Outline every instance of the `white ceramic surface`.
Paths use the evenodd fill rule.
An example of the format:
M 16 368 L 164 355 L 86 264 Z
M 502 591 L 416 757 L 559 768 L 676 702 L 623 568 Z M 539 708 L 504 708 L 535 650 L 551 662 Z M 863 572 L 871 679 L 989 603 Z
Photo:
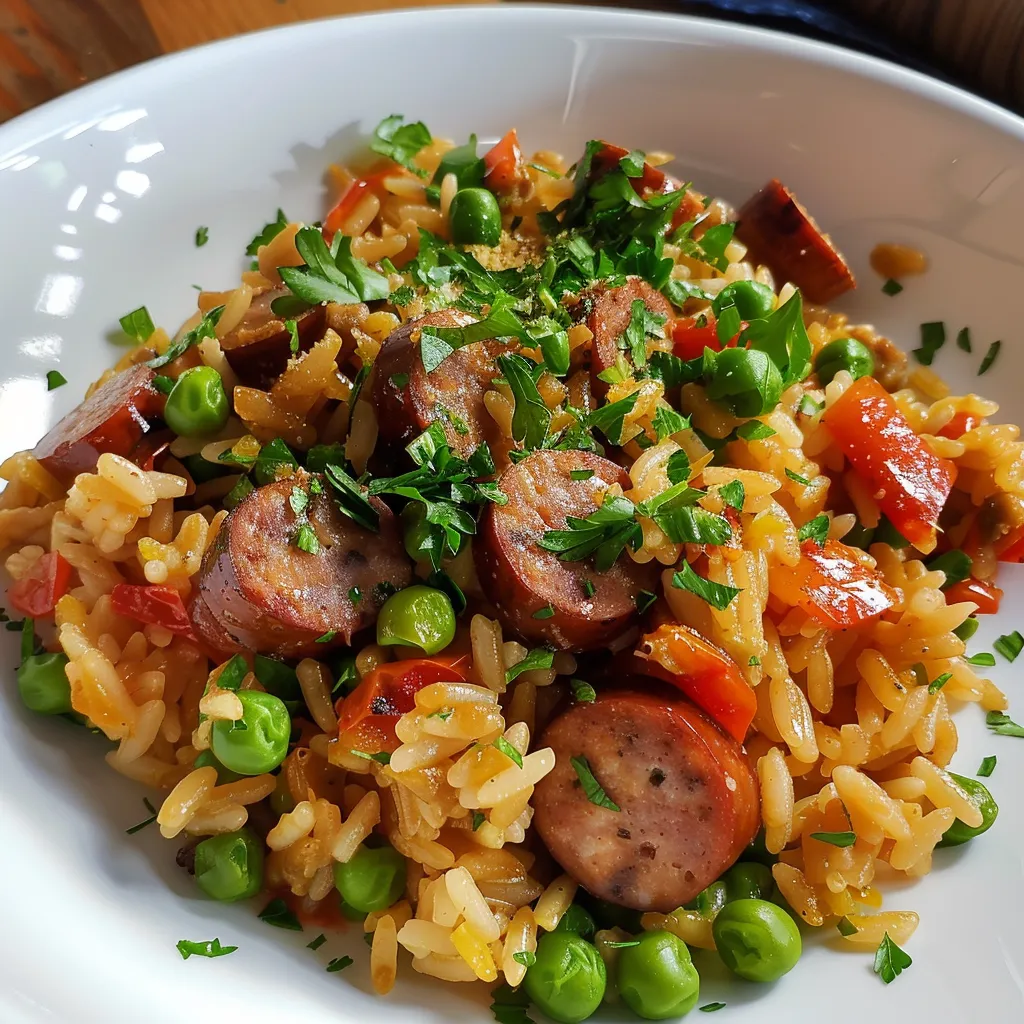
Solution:
M 792 186 L 851 258 L 863 287 L 838 307 L 875 322 L 908 349 L 924 319 L 973 328 L 975 356 L 947 347 L 936 364 L 958 390 L 980 390 L 1003 402 L 1006 418 L 1024 420 L 1024 351 L 1016 335 L 1024 254 L 1024 124 L 1011 115 L 934 81 L 852 53 L 739 26 L 657 15 L 517 6 L 420 11 L 299 25 L 174 55 L 100 82 L 0 127 L 0 221 L 6 246 L 0 386 L 0 457 L 31 445 L 118 353 L 105 339 L 121 314 L 145 302 L 158 322 L 174 328 L 194 307 L 193 283 L 229 287 L 237 278 L 246 242 L 280 204 L 292 217 L 317 218 L 325 207 L 325 164 L 354 153 L 378 119 L 396 110 L 426 121 L 437 134 L 491 140 L 515 124 L 527 148 L 552 147 L 574 155 L 591 136 L 678 153 L 677 171 L 738 202 L 773 175 Z M 64 723 L 31 717 L 19 705 L 14 686 L 16 636 L 4 633 L 0 730 L 0 871 L 4 892 L 0 971 L 0 1021 L 14 1022 L 340 1022 L 376 1017 L 401 1024 L 489 1020 L 483 986 L 441 986 L 408 973 L 385 1003 L 368 994 L 367 950 L 355 932 L 310 953 L 304 936 L 268 928 L 248 908 L 203 902 L 153 828 L 129 837 L 123 830 L 144 816 L 140 789 L 111 773 L 102 762 L 104 742 Z M 999 824 L 984 840 L 937 856 L 935 872 L 920 885 L 887 889 L 887 905 L 921 910 L 922 926 L 908 947 L 915 965 L 887 988 L 871 972 L 870 957 L 839 952 L 829 933 L 812 940 L 798 968 L 772 989 L 729 982 L 706 954 L 697 958 L 704 980 L 701 1002 L 725 1000 L 718 1022 L 973 1020 L 1002 1024 L 1024 1020 L 1022 741 L 988 735 L 976 707 L 958 716 L 962 740 L 955 767 L 972 775 L 984 754 L 1000 758 L 991 786 L 1002 806 Z M 889 299 L 867 267 L 867 253 L 879 239 L 915 244 L 931 255 L 932 271 Z M 1001 577 L 1009 592 L 999 619 L 986 619 L 971 649 L 980 650 L 1024 620 L 1024 571 L 1010 566 Z M 228 958 L 180 960 L 175 941 L 216 937 L 241 948 Z M 995 369 L 976 382 L 981 353 L 995 337 L 1005 342 Z M 324 973 L 326 959 L 348 950 L 357 964 L 341 975 Z M 1014 696 L 1019 673 L 1002 662 L 992 676 Z M 44 373 L 59 367 L 71 385 L 47 394 Z M 210 244 L 196 250 L 192 237 L 198 224 L 210 225 Z

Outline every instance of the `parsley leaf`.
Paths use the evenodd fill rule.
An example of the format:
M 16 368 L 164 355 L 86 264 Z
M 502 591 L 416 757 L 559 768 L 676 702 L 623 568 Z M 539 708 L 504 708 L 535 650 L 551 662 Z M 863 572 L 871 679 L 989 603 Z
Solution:
M 512 437 L 527 449 L 534 449 L 542 446 L 550 425 L 551 414 L 540 394 L 530 361 L 518 354 L 505 354 L 498 356 L 497 362 L 513 393 L 515 401 L 512 422 Z
M 294 537 L 293 542 L 298 549 L 316 556 L 320 551 L 320 543 L 315 531 L 309 523 L 302 523 L 298 528 Z
M 989 711 L 986 716 L 986 724 L 995 734 L 1013 737 L 1024 738 L 1024 728 L 1011 720 L 1007 714 L 997 711 Z
M 747 441 L 763 440 L 774 435 L 776 432 L 773 428 L 766 424 L 757 420 L 751 420 L 737 427 L 735 433 L 738 438 Z
M 350 956 L 345 955 L 339 958 L 333 958 L 326 967 L 326 972 L 331 973 L 337 972 L 351 966 L 354 962 Z
M 527 968 L 532 967 L 536 962 L 536 954 L 528 950 L 513 953 L 513 960 Z
M 125 830 L 126 834 L 133 835 L 140 831 L 144 828 L 156 821 L 157 815 L 156 809 L 148 799 L 144 797 L 143 802 L 146 808 L 150 812 L 150 816 L 133 826 Z
M 589 801 L 597 806 L 617 812 L 621 809 L 607 794 L 594 775 L 586 757 L 579 755 L 570 758 L 570 763 L 575 771 L 584 793 Z
M 219 939 L 215 938 L 211 940 L 203 941 L 179 940 L 175 945 L 183 960 L 187 960 L 192 955 L 211 958 L 227 955 L 237 950 L 238 946 L 222 946 Z
M 384 765 L 389 764 L 391 759 L 391 753 L 386 751 L 379 751 L 371 753 L 356 749 L 351 749 L 350 753 L 357 757 Z
M 58 370 L 51 370 L 46 372 L 47 392 L 52 391 L 68 383 L 66 379 Z
M 993 649 L 1011 663 L 1015 660 L 1024 648 L 1024 637 L 1019 631 L 1015 631 L 1009 634 L 999 636 L 993 644 Z
M 658 404 L 652 422 L 658 441 L 671 436 L 690 427 L 690 417 L 684 417 L 666 404 Z
M 683 562 L 680 570 L 673 574 L 672 586 L 692 593 L 701 598 L 718 610 L 725 610 L 740 592 L 740 589 L 725 585 L 712 582 L 699 576 L 687 562 Z
M 283 322 L 289 335 L 289 350 L 293 355 L 298 353 L 300 349 L 300 340 L 297 322 L 295 319 L 287 319 Z
M 977 372 L 978 376 L 985 374 L 991 367 L 995 361 L 1001 349 L 1002 342 L 998 340 L 991 344 Z
M 700 1012 L 714 1012 L 726 1007 L 726 1003 L 722 1002 L 713 1002 L 702 1005 L 698 1008 Z
M 260 232 L 251 240 L 246 249 L 246 255 L 256 257 L 262 246 L 269 244 L 289 223 L 288 219 L 282 210 L 278 207 L 276 219 L 264 225 Z
M 942 688 L 952 677 L 952 672 L 947 672 L 941 674 L 927 686 L 929 694 L 934 694 L 939 692 Z
M 635 601 L 638 613 L 642 615 L 656 602 L 658 596 L 654 593 L 646 590 L 641 590 L 637 595 Z
M 304 261 L 303 266 L 278 268 L 279 274 L 293 295 L 307 303 L 336 302 L 348 304 L 389 298 L 390 288 L 387 278 L 351 255 L 351 238 L 337 233 L 329 248 L 320 229 L 312 226 L 305 226 L 298 231 L 295 237 L 296 249 Z
M 321 947 L 327 940 L 325 934 L 322 933 L 317 936 L 309 943 L 307 944 L 307 948 L 315 951 Z
M 124 333 L 137 342 L 145 342 L 155 332 L 155 327 L 146 306 L 142 306 L 130 312 L 119 318 L 119 323 Z
M 540 620 L 545 620 L 551 618 L 555 615 L 555 609 L 550 603 L 549 604 L 539 609 L 532 614 L 532 618 Z
M 876 952 L 873 968 L 874 972 L 879 975 L 885 984 L 889 984 L 907 968 L 913 963 L 911 957 L 904 951 L 885 933 L 884 937 Z
M 851 831 L 841 831 L 839 832 L 816 832 L 810 833 L 810 838 L 839 848 L 844 848 L 849 847 L 855 844 L 857 838 L 855 833 Z
M 201 247 L 205 245 L 209 238 L 209 228 L 206 226 L 199 226 L 195 233 L 195 243 L 196 247 Z
M 843 916 L 837 923 L 837 929 L 843 937 L 848 937 L 856 934 L 860 930 L 849 921 L 847 917 Z
M 795 382 L 804 380 L 810 372 L 812 365 L 812 347 L 804 325 L 802 301 L 801 295 L 798 289 L 789 300 L 765 318 L 752 321 L 742 333 L 740 344 L 745 344 L 750 348 L 765 352 L 782 373 L 784 388 Z
M 505 337 L 525 337 L 525 329 L 521 320 L 510 307 L 511 299 L 506 294 L 503 298 L 499 295 L 495 300 L 487 316 L 483 319 L 463 326 L 449 327 L 426 326 L 420 329 L 420 356 L 427 373 L 433 372 L 456 349 L 481 341 Z
M 794 472 L 788 468 L 786 468 L 785 473 L 788 478 L 804 486 L 809 486 L 811 482 L 808 478 Z
M 606 437 L 611 444 L 621 444 L 625 416 L 632 411 L 639 397 L 639 391 L 635 391 L 622 399 L 599 407 L 593 410 L 587 418 L 587 426 L 599 429 Z
M 521 769 L 523 766 L 523 756 L 504 736 L 500 736 L 492 742 L 492 746 L 511 760 Z
M 379 512 L 375 509 L 358 483 L 340 465 L 328 464 L 325 469 L 325 477 L 333 489 L 335 500 L 341 512 L 366 529 L 375 532 L 379 530 Z
M 472 812 L 472 831 L 477 831 L 483 824 L 486 820 L 485 814 L 478 810 Z
M 642 541 L 642 530 L 635 518 L 635 505 L 625 497 L 605 495 L 602 506 L 585 518 L 567 516 L 565 530 L 548 530 L 537 543 L 542 549 L 555 552 L 560 560 L 579 561 L 593 555 L 598 572 L 611 567 L 628 544 L 634 551 Z
M 524 990 L 511 988 L 507 983 L 502 983 L 492 990 L 492 1003 L 490 1008 L 497 1024 L 535 1024 L 528 1012 L 530 1005 L 529 999 Z
M 147 361 L 144 365 L 155 369 L 160 368 L 175 360 L 190 348 L 205 339 L 215 337 L 215 328 L 224 310 L 224 306 L 220 305 L 210 310 L 201 318 L 200 322 L 177 341 L 171 344 L 163 354 Z
M 284 900 L 280 898 L 273 898 L 257 916 L 268 924 L 288 930 L 301 931 L 302 926 L 295 914 L 290 910 Z
M 530 650 L 524 658 L 519 662 L 507 669 L 505 674 L 506 684 L 510 683 L 524 672 L 539 669 L 550 669 L 553 665 L 554 652 L 550 649 L 541 647 Z
M 969 577 L 972 571 L 972 558 L 960 549 L 953 549 L 933 558 L 925 564 L 930 571 L 940 570 L 945 574 L 945 580 L 940 589 L 945 590 Z
M 742 510 L 745 498 L 745 489 L 743 483 L 738 480 L 734 480 L 718 487 L 718 492 L 724 505 L 734 508 L 738 511 Z
M 889 278 L 885 281 L 881 289 L 883 293 L 889 296 L 895 296 L 904 290 L 904 286 L 894 279 Z
M 956 339 L 956 344 L 958 348 L 967 353 L 971 353 L 972 351 L 970 327 L 963 327 L 958 333 Z
M 594 702 L 596 699 L 596 692 L 592 686 L 583 680 L 574 677 L 569 680 L 574 702 Z
M 944 322 L 928 322 L 920 324 L 920 333 L 921 345 L 918 349 L 912 350 L 912 355 L 923 365 L 931 365 L 935 356 L 945 343 L 946 339 L 946 330 Z
M 295 515 L 299 516 L 305 513 L 309 503 L 309 494 L 307 490 L 297 485 L 291 489 L 288 501 L 291 508 Z
M 988 652 L 981 652 L 977 654 L 966 658 L 967 663 L 975 667 L 994 667 L 996 663 L 994 656 Z
M 404 123 L 404 117 L 400 114 L 392 114 L 381 121 L 374 130 L 369 148 L 374 152 L 391 159 L 422 177 L 426 177 L 426 172 L 416 167 L 412 162 L 415 156 L 432 142 L 431 132 L 423 122 Z
M 821 547 L 827 539 L 831 523 L 829 516 L 825 513 L 821 513 L 799 528 L 798 533 L 798 539 L 802 542 L 808 540 L 813 540 Z
M 996 756 L 986 756 L 982 761 L 976 774 L 979 777 L 988 777 L 992 775 L 995 769 L 997 762 Z

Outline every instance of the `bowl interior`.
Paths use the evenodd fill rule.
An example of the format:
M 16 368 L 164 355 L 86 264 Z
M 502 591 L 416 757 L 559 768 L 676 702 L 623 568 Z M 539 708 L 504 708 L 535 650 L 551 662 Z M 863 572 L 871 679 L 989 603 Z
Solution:
M 135 69 L 46 106 L 0 130 L 0 215 L 11 252 L 3 289 L 6 325 L 0 380 L 0 457 L 31 446 L 119 353 L 108 339 L 121 314 L 146 303 L 156 322 L 173 329 L 195 308 L 192 286 L 229 287 L 237 280 L 247 242 L 280 205 L 291 218 L 318 219 L 326 204 L 325 167 L 358 153 L 378 119 L 397 110 L 460 142 L 472 131 L 487 143 L 516 125 L 526 150 L 548 148 L 575 155 L 589 137 L 677 154 L 673 169 L 705 190 L 739 203 L 772 176 L 791 186 L 851 260 L 861 287 L 837 307 L 876 325 L 905 349 L 916 347 L 920 322 L 943 320 L 949 337 L 970 326 L 973 354 L 948 343 L 935 364 L 957 393 L 976 390 L 1000 401 L 1007 421 L 1024 418 L 1024 352 L 1014 336 L 1016 290 L 1024 280 L 1024 127 L 1014 118 L 949 88 L 862 57 L 782 36 L 699 20 L 578 9 L 517 7 L 406 12 L 301 25 L 203 48 Z M 386 1003 L 369 994 L 366 948 L 356 925 L 314 954 L 304 947 L 318 930 L 301 935 L 270 929 L 247 908 L 203 902 L 153 827 L 131 837 L 123 831 L 145 816 L 141 789 L 113 774 L 102 761 L 106 741 L 64 723 L 31 718 L 18 703 L 12 669 L 5 669 L 0 726 L 0 803 L 7 815 L 1 860 L 11 881 L 0 1003 L 5 1020 L 136 1020 L 150 1020 L 353 1021 L 374 1013 L 403 1024 L 489 1019 L 483 986 L 442 986 L 407 972 Z M 837 953 L 838 935 L 809 934 L 800 967 L 771 989 L 729 983 L 712 955 L 698 954 L 703 1003 L 722 999 L 734 1021 L 894 1019 L 900 1013 L 1019 1021 L 1024 1004 L 1024 937 L 1005 909 L 1024 904 L 1020 854 L 1024 817 L 1010 781 L 1024 768 L 1024 742 L 987 734 L 979 710 L 966 707 L 958 719 L 962 746 L 953 767 L 972 776 L 984 754 L 999 755 L 992 791 L 1004 799 L 998 827 L 986 840 L 937 857 L 933 874 L 916 886 L 885 890 L 888 908 L 920 910 L 923 922 L 909 948 L 915 965 L 887 989 L 871 972 L 870 957 Z M 889 299 L 866 261 L 878 241 L 902 241 L 928 253 L 932 269 Z M 973 650 L 1021 624 L 1024 574 L 1013 565 L 1000 578 L 1008 593 L 999 617 L 984 620 Z M 180 961 L 174 942 L 215 937 L 241 948 L 225 959 Z M 976 381 L 981 356 L 997 338 L 1005 344 L 992 370 Z M 347 951 L 357 963 L 341 976 L 325 973 L 326 960 Z M 69 386 L 47 393 L 44 372 L 57 367 Z M 7 666 L 17 662 L 16 635 L 1 634 Z M 992 677 L 1012 693 L 1011 668 L 1001 663 Z M 199 225 L 209 226 L 209 244 L 195 248 Z

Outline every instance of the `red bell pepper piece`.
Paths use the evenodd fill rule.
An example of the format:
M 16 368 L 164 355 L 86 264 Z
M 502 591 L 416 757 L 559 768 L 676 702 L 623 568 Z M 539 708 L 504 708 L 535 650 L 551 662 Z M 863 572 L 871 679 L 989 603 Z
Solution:
M 40 557 L 29 573 L 11 585 L 7 592 L 7 601 L 10 607 L 22 614 L 35 619 L 53 616 L 56 604 L 69 588 L 71 575 L 71 564 L 58 552 L 49 552 Z
M 182 598 L 174 587 L 163 585 L 139 585 L 126 583 L 116 585 L 111 592 L 111 603 L 115 612 L 143 623 L 161 626 L 174 634 L 195 640 L 190 619 Z
M 813 619 L 831 629 L 838 630 L 859 626 L 876 618 L 896 603 L 898 595 L 884 580 L 880 574 L 860 564 L 853 549 L 837 541 L 828 541 L 823 545 L 808 539 L 801 547 L 802 557 L 796 566 L 775 566 L 769 576 L 771 593 L 787 604 L 799 606 Z
M 415 694 L 421 689 L 436 682 L 463 682 L 467 679 L 468 657 L 463 656 L 411 659 L 382 664 L 368 674 L 349 695 L 338 702 L 336 708 L 339 720 L 339 737 L 346 733 L 345 746 L 373 753 L 381 750 L 392 752 L 400 745 L 394 730 L 399 718 L 415 708 Z
M 710 348 L 715 351 L 720 351 L 722 347 L 717 336 L 715 317 L 704 314 L 704 326 L 699 326 L 697 322 L 700 318 L 694 317 L 684 317 L 672 321 L 669 328 L 675 355 L 684 360 L 692 360 L 701 356 L 705 348 Z
M 361 178 L 352 181 L 323 221 L 322 233 L 326 242 L 330 245 L 335 234 L 350 216 L 364 197 L 372 192 L 381 193 L 383 178 L 400 172 L 392 164 Z
M 998 612 L 1003 594 L 1002 589 L 989 582 L 970 577 L 953 585 L 945 590 L 946 602 L 950 604 L 970 601 L 977 605 L 977 612 L 981 614 L 994 614 Z
M 939 436 L 957 440 L 965 433 L 976 428 L 982 422 L 982 418 L 962 411 L 956 413 L 950 421 L 938 432 Z
M 873 377 L 861 377 L 824 414 L 823 420 L 855 471 L 866 483 L 882 509 L 899 533 L 926 554 L 934 548 L 937 522 L 958 473 L 953 463 L 936 455 L 916 433 L 898 409 L 894 400 Z
M 522 154 L 518 141 L 516 130 L 512 129 L 484 155 L 484 184 L 490 191 L 500 194 L 506 194 L 512 191 L 523 177 L 523 165 Z
M 726 653 L 688 627 L 670 622 L 644 636 L 636 652 L 635 664 L 639 670 L 672 684 L 715 720 L 729 734 L 742 744 L 756 711 L 756 697 L 737 665 Z

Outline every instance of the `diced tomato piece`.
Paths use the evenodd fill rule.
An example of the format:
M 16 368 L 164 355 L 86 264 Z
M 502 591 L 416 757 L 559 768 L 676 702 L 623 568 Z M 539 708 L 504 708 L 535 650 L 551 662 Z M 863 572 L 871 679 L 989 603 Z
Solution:
M 895 590 L 887 584 L 879 573 L 863 566 L 858 560 L 855 550 L 837 541 L 827 541 L 823 546 L 810 539 L 801 546 L 802 557 L 796 566 L 775 566 L 768 577 L 771 593 L 787 604 L 799 606 L 814 620 L 831 629 L 838 630 L 860 626 L 876 618 L 895 604 L 898 596 Z
M 182 598 L 174 587 L 162 585 L 117 584 L 111 592 L 111 603 L 115 612 L 143 623 L 161 626 L 174 634 L 194 640 L 191 622 Z
M 642 176 L 629 179 L 638 195 L 642 195 L 646 192 L 659 194 L 678 187 L 665 173 L 645 162 Z M 605 142 L 603 147 L 592 158 L 591 169 L 593 177 L 597 179 L 613 170 L 621 159 L 629 155 L 629 150 Z
M 323 223 L 322 232 L 326 241 L 330 244 L 335 234 L 352 214 L 364 197 L 373 192 L 380 194 L 383 178 L 399 172 L 392 164 L 364 177 L 355 179 L 348 187 L 328 214 Z
M 938 432 L 939 436 L 957 440 L 965 433 L 976 428 L 982 422 L 982 418 L 962 411 L 955 414 L 951 420 Z
M 400 717 L 415 708 L 415 694 L 421 689 L 436 682 L 463 682 L 467 679 L 468 657 L 462 655 L 455 657 L 443 657 L 412 659 L 382 664 L 369 673 L 349 695 L 338 702 L 339 736 L 344 736 L 347 746 L 371 753 L 379 751 L 393 752 L 400 744 L 393 730 Z
M 994 614 L 998 612 L 1003 594 L 1002 589 L 989 582 L 970 577 L 946 589 L 945 594 L 947 604 L 951 604 L 970 601 L 976 604 L 978 613 L 983 614 Z
M 727 732 L 742 744 L 756 711 L 756 696 L 737 665 L 726 653 L 688 627 L 671 623 L 659 626 L 655 631 L 644 636 L 636 652 L 635 664 L 640 671 L 670 683 L 711 716 Z
M 823 420 L 855 471 L 864 481 L 882 510 L 900 533 L 923 552 L 928 553 L 935 547 L 936 524 L 958 474 L 953 463 L 936 455 L 916 433 L 898 409 L 894 400 L 873 377 L 861 377 L 824 414 Z
M 484 185 L 494 193 L 506 194 L 512 191 L 523 177 L 522 153 L 518 141 L 516 130 L 512 129 L 483 156 L 485 166 Z
M 36 619 L 52 616 L 57 602 L 69 589 L 71 574 L 71 564 L 58 552 L 49 552 L 40 557 L 29 573 L 11 585 L 7 592 L 7 602 L 11 608 L 26 616 Z
M 672 321 L 669 328 L 675 355 L 684 360 L 696 359 L 702 355 L 705 348 L 709 348 L 719 352 L 722 347 L 718 339 L 715 318 L 704 313 L 704 326 L 698 325 L 699 317 L 684 317 Z

